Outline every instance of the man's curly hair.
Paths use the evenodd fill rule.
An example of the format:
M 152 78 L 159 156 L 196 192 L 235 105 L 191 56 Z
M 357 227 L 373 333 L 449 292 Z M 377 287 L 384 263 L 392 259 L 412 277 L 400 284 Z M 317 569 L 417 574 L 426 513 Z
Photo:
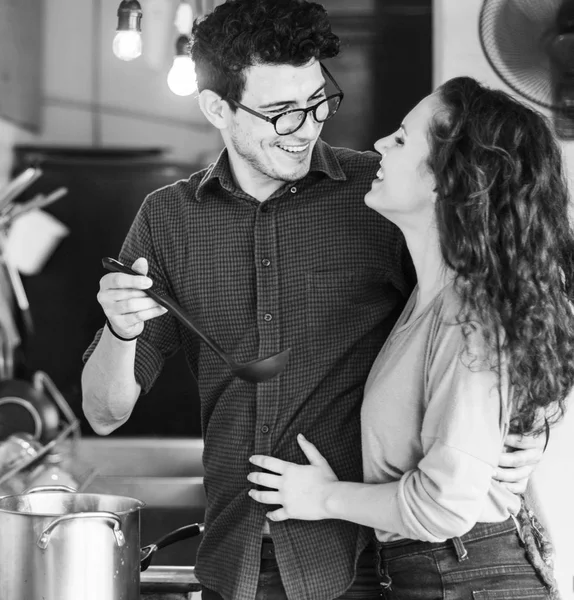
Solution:
M 305 65 L 312 59 L 322 60 L 336 56 L 339 51 L 339 38 L 332 32 L 327 13 L 320 4 L 303 0 L 227 0 L 202 19 L 196 20 L 193 26 L 190 51 L 195 67 L 199 91 L 210 89 L 224 98 L 241 101 L 245 86 L 245 69 L 258 64 L 287 64 L 295 66 Z
M 445 82 L 437 91 L 441 106 L 429 130 L 430 152 L 429 165 L 437 181 L 437 220 L 443 257 L 456 274 L 456 286 L 463 299 L 462 322 L 467 324 L 477 316 L 497 357 L 503 355 L 508 361 L 510 383 L 513 387 L 514 407 L 512 429 L 519 432 L 540 431 L 535 415 L 540 407 L 551 413 L 548 421 L 556 421 L 563 415 L 566 397 L 574 385 L 574 238 L 569 212 L 572 207 L 563 168 L 561 150 L 544 116 L 500 91 L 488 89 L 470 77 L 458 77 Z

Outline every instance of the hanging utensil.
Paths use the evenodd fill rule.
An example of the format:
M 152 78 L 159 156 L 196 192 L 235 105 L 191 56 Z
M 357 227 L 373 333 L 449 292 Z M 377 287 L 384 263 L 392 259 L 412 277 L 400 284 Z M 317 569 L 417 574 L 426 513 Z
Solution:
M 35 209 L 42 209 L 52 204 L 64 196 L 68 193 L 68 189 L 64 187 L 59 187 L 48 195 L 38 194 L 26 202 L 12 204 L 9 210 L 7 209 L 0 220 L 0 224 L 11 222 L 17 218 Z
M 153 286 L 143 291 L 152 298 L 198 336 L 228 365 L 235 376 L 250 382 L 263 382 L 276 376 L 285 368 L 290 352 L 290 348 L 273 355 L 245 363 L 237 362 L 230 354 L 225 351 L 209 336 L 194 324 L 189 314 L 184 311 L 172 298 L 154 291 Z M 141 276 L 141 274 L 112 258 L 107 257 L 102 259 L 103 266 L 109 271 Z
M 8 208 L 10 203 L 41 176 L 42 172 L 40 168 L 36 167 L 29 167 L 12 180 L 8 184 L 4 189 L 0 191 L 0 215 Z
M 16 267 L 8 257 L 5 250 L 6 246 L 6 236 L 4 232 L 0 230 L 0 260 L 4 265 L 17 306 L 19 310 L 25 334 L 29 337 L 33 334 L 34 328 L 33 320 L 28 298 L 19 272 Z

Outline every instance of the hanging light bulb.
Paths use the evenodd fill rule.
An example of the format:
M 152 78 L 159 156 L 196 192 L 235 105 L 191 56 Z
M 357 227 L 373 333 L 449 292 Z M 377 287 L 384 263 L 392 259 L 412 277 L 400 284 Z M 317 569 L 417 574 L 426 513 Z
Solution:
M 133 60 L 141 55 L 142 49 L 141 28 L 142 10 L 138 0 L 122 0 L 117 10 L 118 19 L 117 32 L 113 42 L 113 51 L 116 56 L 122 60 L 127 61 Z
M 183 35 L 187 34 L 191 31 L 193 24 L 193 12 L 192 7 L 190 3 L 184 0 L 180 0 L 180 2 L 177 8 L 175 17 L 174 24 L 178 32 Z
M 191 38 L 187 35 L 180 35 L 176 42 L 176 52 L 172 66 L 168 74 L 167 81 L 170 90 L 175 94 L 181 96 L 188 96 L 197 90 L 197 83 L 194 64 L 188 51 L 188 45 Z

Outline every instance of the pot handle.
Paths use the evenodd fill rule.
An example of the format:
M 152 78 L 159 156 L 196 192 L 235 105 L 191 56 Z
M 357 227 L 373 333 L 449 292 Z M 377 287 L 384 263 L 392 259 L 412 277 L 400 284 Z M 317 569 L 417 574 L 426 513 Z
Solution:
M 84 512 L 67 514 L 52 521 L 44 530 L 37 541 L 37 545 L 44 551 L 47 547 L 54 529 L 63 522 L 79 518 L 98 519 L 105 520 L 109 525 L 113 527 L 113 533 L 118 547 L 122 547 L 125 543 L 125 537 L 121 529 L 121 522 L 119 517 L 113 513 L 105 511 L 97 512 Z
M 73 493 L 77 491 L 75 489 L 65 485 L 48 485 L 44 486 L 39 486 L 33 487 L 24 491 L 23 494 L 30 494 L 38 492 L 69 492 Z
M 154 543 L 148 545 L 140 549 L 140 570 L 145 571 L 150 565 L 155 552 L 178 541 L 184 540 L 198 535 L 204 531 L 204 523 L 195 523 L 195 524 L 183 526 L 165 535 Z

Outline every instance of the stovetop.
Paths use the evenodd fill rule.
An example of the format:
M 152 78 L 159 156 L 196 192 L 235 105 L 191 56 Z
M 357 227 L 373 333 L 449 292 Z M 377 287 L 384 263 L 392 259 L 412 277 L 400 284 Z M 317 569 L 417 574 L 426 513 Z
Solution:
M 141 600 L 191 600 L 193 593 L 201 591 L 201 586 L 195 576 L 194 571 L 194 567 L 178 566 L 151 566 L 145 571 L 141 573 L 140 586 Z

